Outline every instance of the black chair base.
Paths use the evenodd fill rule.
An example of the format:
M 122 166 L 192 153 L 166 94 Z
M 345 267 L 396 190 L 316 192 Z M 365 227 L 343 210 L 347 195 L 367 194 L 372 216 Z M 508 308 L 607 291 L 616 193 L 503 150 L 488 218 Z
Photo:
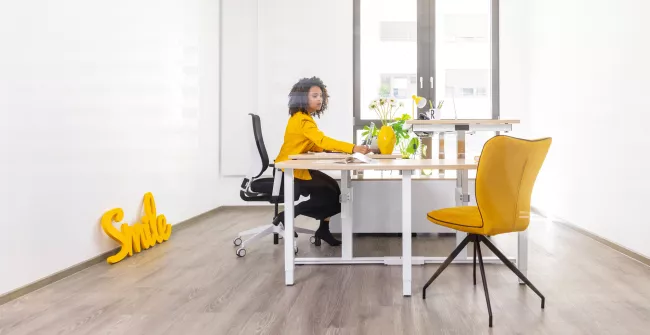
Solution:
M 478 252 L 479 263 L 482 281 L 485 294 L 489 317 L 489 327 L 492 327 L 493 323 L 492 322 L 493 318 L 484 268 L 483 259 L 480 244 L 482 242 L 512 271 L 541 298 L 541 308 L 544 309 L 545 305 L 545 298 L 533 284 L 516 268 L 514 264 L 507 259 L 485 236 L 476 234 L 469 234 L 454 250 L 427 282 L 423 288 L 422 295 L 423 299 L 426 299 L 426 290 L 432 283 L 469 243 L 471 241 L 474 245 L 473 268 L 473 281 L 476 286 L 476 257 Z

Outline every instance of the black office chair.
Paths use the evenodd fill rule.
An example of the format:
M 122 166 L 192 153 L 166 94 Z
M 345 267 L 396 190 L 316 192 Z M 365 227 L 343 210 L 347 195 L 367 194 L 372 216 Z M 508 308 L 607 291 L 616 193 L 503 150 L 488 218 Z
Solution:
M 278 244 L 280 239 L 284 234 L 284 227 L 282 223 L 274 224 L 273 219 L 278 216 L 278 207 L 279 203 L 284 203 L 283 188 L 283 171 L 275 168 L 274 164 L 270 164 L 263 138 L 260 119 L 258 115 L 250 113 L 252 121 L 254 140 L 254 147 L 251 151 L 252 157 L 251 168 L 249 174 L 244 179 L 241 185 L 240 196 L 244 201 L 267 201 L 273 204 L 275 208 L 273 218 L 270 219 L 271 223 L 241 232 L 238 235 L 233 241 L 234 245 L 239 247 L 236 252 L 239 257 L 243 257 L 247 254 L 245 247 L 255 240 L 259 239 L 267 235 L 274 234 L 274 244 Z M 309 200 L 309 196 L 305 196 L 301 195 L 298 185 L 294 185 L 294 205 Z M 313 244 L 315 231 L 298 227 L 294 227 L 295 233 L 311 234 L 310 240 Z M 273 167 L 273 177 L 259 178 L 269 167 Z M 294 239 L 294 252 L 297 253 L 298 249 Z M 254 235 L 246 240 L 242 240 L 242 236 L 247 236 Z

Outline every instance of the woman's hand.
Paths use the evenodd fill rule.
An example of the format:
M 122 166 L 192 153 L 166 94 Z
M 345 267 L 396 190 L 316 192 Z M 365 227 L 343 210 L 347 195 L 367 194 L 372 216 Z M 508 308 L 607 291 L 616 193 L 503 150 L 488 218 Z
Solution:
M 353 149 L 353 152 L 358 153 L 366 154 L 371 152 L 369 146 L 365 145 L 355 145 Z

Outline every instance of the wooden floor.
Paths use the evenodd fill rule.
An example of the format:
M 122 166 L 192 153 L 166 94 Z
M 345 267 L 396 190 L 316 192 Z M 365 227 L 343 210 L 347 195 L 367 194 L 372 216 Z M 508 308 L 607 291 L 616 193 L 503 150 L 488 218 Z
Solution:
M 247 257 L 237 258 L 232 240 L 236 232 L 270 221 L 271 209 L 256 208 L 252 209 L 226 209 L 186 229 L 174 233 L 170 240 L 115 265 L 99 264 L 0 307 L 0 334 L 392 334 L 650 334 L 650 268 L 645 266 L 563 226 L 535 219 L 530 228 L 529 278 L 547 297 L 546 310 L 540 310 L 540 300 L 532 291 L 518 284 L 515 276 L 504 265 L 485 265 L 494 318 L 494 327 L 489 329 L 484 293 L 479 279 L 478 286 L 472 286 L 472 267 L 465 265 L 451 265 L 429 289 L 426 301 L 420 297 L 421 288 L 439 265 L 414 266 L 413 271 L 413 297 L 406 298 L 401 295 L 401 267 L 377 265 L 338 266 L 297 266 L 296 271 L 296 286 L 284 287 L 283 246 L 273 245 L 271 237 L 249 248 Z M 401 251 L 400 239 L 396 237 L 359 237 L 354 244 L 356 256 L 399 255 Z M 447 256 L 454 244 L 454 237 L 423 236 L 413 240 L 414 254 Z M 310 245 L 307 236 L 301 235 L 299 242 L 300 256 L 340 254 L 340 247 Z M 511 255 L 515 254 L 514 236 L 494 237 L 498 246 Z M 308 227 L 316 222 L 301 218 L 296 223 Z

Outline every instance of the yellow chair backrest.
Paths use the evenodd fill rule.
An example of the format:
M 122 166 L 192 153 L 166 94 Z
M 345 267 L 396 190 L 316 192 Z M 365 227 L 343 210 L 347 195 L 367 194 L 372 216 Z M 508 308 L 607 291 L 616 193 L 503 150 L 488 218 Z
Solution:
M 552 141 L 551 137 L 535 140 L 527 140 L 506 136 L 495 136 L 486 142 L 483 148 L 478 165 L 476 181 L 476 200 L 483 222 L 486 235 L 494 235 L 502 233 L 522 231 L 526 229 L 530 222 L 530 202 L 535 181 L 545 159 Z

